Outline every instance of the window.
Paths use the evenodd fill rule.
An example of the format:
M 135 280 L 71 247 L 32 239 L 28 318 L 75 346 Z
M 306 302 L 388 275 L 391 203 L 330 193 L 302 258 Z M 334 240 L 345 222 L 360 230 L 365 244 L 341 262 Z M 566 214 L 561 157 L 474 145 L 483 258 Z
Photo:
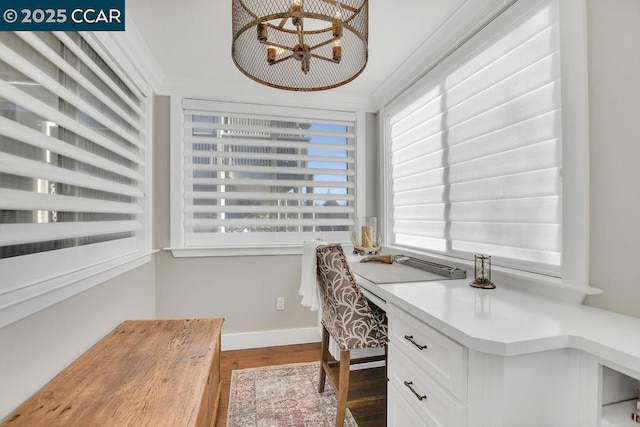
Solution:
M 564 48 L 572 27 L 564 19 L 567 6 L 556 0 L 519 0 L 434 68 L 407 93 L 402 95 L 383 111 L 388 197 L 387 235 L 389 244 L 467 260 L 480 253 L 492 256 L 493 264 L 558 277 L 573 285 L 587 286 L 584 250 L 588 243 L 585 222 L 586 197 L 576 196 L 584 191 L 586 179 L 583 166 L 587 155 L 586 115 L 577 122 L 573 111 L 586 112 L 586 92 L 570 92 L 583 81 L 584 70 L 568 78 L 565 68 L 576 54 Z M 578 204 L 568 205 L 569 198 Z M 579 53 L 580 46 L 571 46 Z
M 183 118 L 184 138 L 180 143 L 182 147 L 180 168 L 183 179 L 179 194 L 181 204 L 178 243 L 172 242 L 173 247 L 196 248 L 208 247 L 300 245 L 304 239 L 321 236 L 330 241 L 349 240 L 355 209 L 355 151 L 354 114 L 225 103 L 185 99 L 179 115 Z
M 69 284 L 68 276 L 98 265 L 115 265 L 131 256 L 148 253 L 145 209 L 146 175 L 146 96 L 118 70 L 112 69 L 86 38 L 78 33 L 0 32 L 0 272 L 0 308 L 6 309 L 37 296 L 53 292 Z

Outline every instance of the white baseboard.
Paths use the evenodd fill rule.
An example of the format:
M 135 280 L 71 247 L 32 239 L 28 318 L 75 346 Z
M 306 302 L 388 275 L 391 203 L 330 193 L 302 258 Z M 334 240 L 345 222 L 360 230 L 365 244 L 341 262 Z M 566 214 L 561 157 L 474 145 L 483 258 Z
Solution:
M 222 351 L 277 346 L 320 342 L 320 335 L 317 327 L 282 330 L 261 331 L 244 333 L 226 334 L 222 334 L 221 347 Z

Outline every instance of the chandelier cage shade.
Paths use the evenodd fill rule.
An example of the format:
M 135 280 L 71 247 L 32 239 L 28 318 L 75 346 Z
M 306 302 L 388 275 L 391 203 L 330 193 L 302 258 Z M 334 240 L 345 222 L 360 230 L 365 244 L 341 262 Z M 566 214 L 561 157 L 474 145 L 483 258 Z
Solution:
M 356 78 L 365 69 L 368 58 L 368 0 L 232 0 L 232 27 L 233 31 L 232 58 L 239 70 L 254 81 L 276 88 L 297 91 L 314 91 L 330 89 L 346 84 Z

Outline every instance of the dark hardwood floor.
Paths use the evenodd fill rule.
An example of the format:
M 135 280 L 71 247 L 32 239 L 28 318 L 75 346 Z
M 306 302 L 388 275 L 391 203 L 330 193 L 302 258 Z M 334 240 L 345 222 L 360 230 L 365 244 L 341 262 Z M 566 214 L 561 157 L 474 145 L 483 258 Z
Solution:
M 221 395 L 215 427 L 226 427 L 227 412 L 229 401 L 229 389 L 232 370 L 238 369 L 315 361 L 320 360 L 320 343 L 262 348 L 256 349 L 225 351 L 221 352 L 221 378 L 222 386 Z M 381 427 L 386 426 L 386 408 L 384 404 L 380 404 L 350 409 L 359 427 Z M 359 387 L 358 375 L 353 375 L 350 389 L 356 392 Z

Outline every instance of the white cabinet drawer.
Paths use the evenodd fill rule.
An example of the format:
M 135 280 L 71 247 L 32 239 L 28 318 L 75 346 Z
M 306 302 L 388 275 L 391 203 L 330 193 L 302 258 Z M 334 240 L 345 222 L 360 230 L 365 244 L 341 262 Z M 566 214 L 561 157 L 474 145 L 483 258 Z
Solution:
M 431 424 L 426 423 L 410 405 L 404 399 L 401 392 L 397 390 L 395 386 L 390 383 L 387 389 L 388 400 L 387 415 L 387 426 L 392 427 L 408 427 L 431 426 Z
M 388 362 L 389 389 L 395 388 L 393 395 L 389 395 L 389 406 L 398 404 L 394 401 L 399 399 L 407 406 L 413 409 L 423 421 L 423 425 L 447 427 L 466 427 L 466 406 L 452 396 L 425 372 L 412 361 L 402 355 L 399 349 L 394 344 L 389 345 Z M 393 415 L 394 410 L 390 408 L 390 413 L 397 418 L 402 417 L 398 414 Z M 409 419 L 411 414 L 406 414 Z
M 389 328 L 390 342 L 397 347 L 400 352 L 404 354 L 425 370 L 437 381 L 462 401 L 467 401 L 467 349 L 459 344 L 436 331 L 403 311 L 394 307 L 387 312 L 389 319 Z

